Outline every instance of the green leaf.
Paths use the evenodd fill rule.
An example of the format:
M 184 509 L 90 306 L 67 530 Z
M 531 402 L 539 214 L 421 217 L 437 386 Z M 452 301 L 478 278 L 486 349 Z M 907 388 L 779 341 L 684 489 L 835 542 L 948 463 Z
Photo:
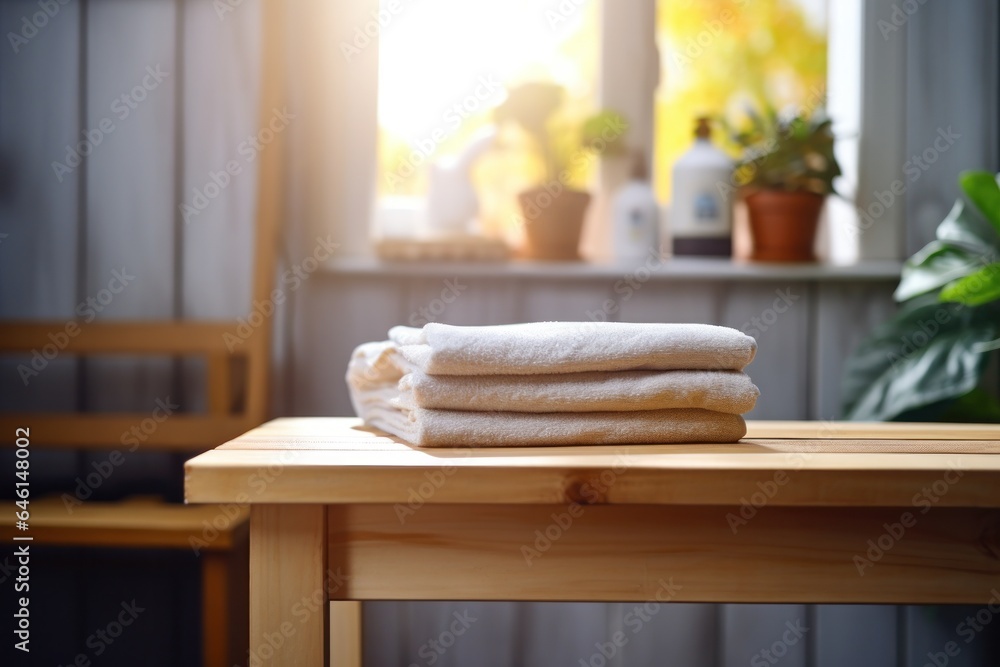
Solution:
M 1000 251 L 1000 236 L 984 218 L 959 199 L 943 222 L 938 226 L 936 234 L 938 240 L 949 245 L 958 246 L 980 257 L 990 257 Z
M 835 154 L 832 121 L 816 112 L 809 114 L 801 113 L 789 118 L 779 118 L 774 109 L 765 105 L 760 112 L 752 108 L 748 109 L 749 130 L 742 133 L 729 132 L 737 144 L 744 148 L 744 155 L 737 167 L 741 184 L 766 189 L 789 191 L 809 191 L 824 195 L 837 193 L 832 182 L 842 173 Z
M 985 171 L 967 171 L 960 174 L 959 181 L 961 188 L 970 201 L 974 203 L 978 210 L 991 225 L 996 233 L 1000 235 L 1000 186 L 995 175 Z
M 984 218 L 970 205 L 959 199 L 955 204 L 949 214 L 937 229 L 937 240 L 933 241 L 905 262 L 900 283 L 893 297 L 898 301 L 903 301 L 939 288 L 974 273 L 985 264 L 996 260 L 1000 252 L 1000 236 Z M 976 186 L 981 192 L 989 189 L 982 184 Z M 965 176 L 967 182 L 973 180 L 968 172 Z M 991 176 L 990 182 L 995 186 Z
M 594 150 L 603 144 L 603 155 L 627 154 L 624 139 L 624 135 L 628 128 L 628 123 L 622 115 L 612 110 L 605 110 L 585 118 L 580 128 L 580 142 L 584 148 Z
M 937 421 L 969 423 L 1000 423 L 1000 400 L 978 387 L 971 391 L 944 405 L 942 410 L 937 416 Z
M 901 280 L 893 297 L 903 305 L 895 317 L 875 330 L 871 336 L 858 347 L 846 365 L 842 393 L 846 418 L 875 420 L 914 419 L 996 421 L 1000 416 L 1000 402 L 978 388 L 988 359 L 999 346 L 1000 321 L 1000 187 L 995 176 L 986 172 L 965 172 L 959 180 L 966 198 L 958 201 L 937 229 L 936 239 L 904 263 Z
M 996 337 L 998 322 L 989 318 L 977 318 L 972 310 L 958 304 L 937 302 L 931 294 L 908 302 L 893 319 L 877 328 L 870 338 L 863 342 L 847 362 L 842 390 L 846 419 L 884 421 L 896 419 L 904 413 L 945 400 L 961 396 L 973 390 L 979 384 L 988 356 L 976 346 Z
M 961 303 L 970 306 L 979 306 L 1000 299 L 1000 263 L 992 263 L 969 275 L 948 284 L 941 292 L 939 298 L 942 301 Z
M 975 256 L 962 247 L 954 246 L 935 240 L 919 251 L 904 263 L 899 284 L 893 296 L 898 303 L 940 288 L 958 279 L 974 273 L 980 264 Z

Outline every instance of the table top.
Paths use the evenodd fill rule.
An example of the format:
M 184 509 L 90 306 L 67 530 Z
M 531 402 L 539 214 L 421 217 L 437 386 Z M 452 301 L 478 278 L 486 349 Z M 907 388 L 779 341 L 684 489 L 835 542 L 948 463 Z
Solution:
M 747 438 L 730 445 L 709 444 L 493 448 L 420 449 L 366 426 L 354 418 L 286 418 L 274 420 L 186 463 L 185 488 L 187 502 L 283 503 L 580 504 L 760 505 L 908 507 L 926 505 L 958 507 L 1000 507 L 1000 425 L 749 421 Z

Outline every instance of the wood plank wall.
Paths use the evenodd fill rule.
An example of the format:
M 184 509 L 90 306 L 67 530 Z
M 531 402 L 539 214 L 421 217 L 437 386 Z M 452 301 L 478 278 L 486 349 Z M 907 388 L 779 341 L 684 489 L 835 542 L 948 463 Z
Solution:
M 244 0 L 236 10 L 220 17 L 212 3 L 165 0 L 75 0 L 40 4 L 35 0 L 0 2 L 0 227 L 0 317 L 68 320 L 76 315 L 101 320 L 132 318 L 234 318 L 248 309 L 255 173 L 252 163 L 186 225 L 178 207 L 237 155 L 238 144 L 256 127 L 258 0 Z M 71 664 L 79 653 L 101 664 L 190 665 L 200 661 L 199 561 L 193 552 L 40 549 L 32 583 L 33 638 L 33 664 Z M 0 401 L 3 409 L 153 410 L 157 400 L 170 401 L 183 410 L 200 410 L 205 399 L 192 391 L 202 367 L 169 359 L 102 359 L 85 363 L 59 356 L 25 386 L 16 369 L 23 359 L 4 358 L 0 367 Z M 180 499 L 182 456 L 124 449 L 124 463 L 93 491 L 93 499 L 152 492 Z M 107 461 L 108 455 L 36 451 L 32 453 L 33 493 L 75 491 L 77 480 Z M 134 624 L 98 656 L 91 634 L 106 625 L 133 599 L 143 610 Z M 86 299 L 102 299 L 117 271 L 128 284 L 91 314 Z M 86 130 L 95 144 L 80 162 L 67 163 L 67 151 L 85 139 Z M 14 467 L 5 447 L 2 469 Z M 54 161 L 71 167 L 55 173 Z M 0 657 L 0 664 L 20 664 Z
M 117 269 L 136 277 L 97 317 L 235 317 L 245 313 L 249 295 L 248 269 L 255 166 L 249 163 L 198 215 L 186 222 L 178 210 L 230 160 L 242 160 L 238 144 L 260 127 L 255 114 L 259 0 L 225 3 L 234 10 L 220 13 L 212 0 L 74 0 L 62 5 L 16 52 L 8 39 L 40 10 L 36 0 L 6 0 L 0 8 L 0 234 L 0 318 L 72 318 L 79 303 L 103 289 Z M 750 370 L 763 392 L 756 418 L 828 418 L 837 416 L 838 379 L 844 356 L 871 324 L 885 316 L 891 284 L 860 282 L 731 283 L 709 281 L 650 283 L 621 307 L 621 321 L 704 321 L 740 326 L 769 307 L 780 288 L 803 296 L 759 336 L 761 354 Z M 786 622 L 802 621 L 810 630 L 781 660 L 782 665 L 920 667 L 955 634 L 956 625 L 974 609 L 817 606 L 681 605 L 663 608 L 609 665 L 745 665 L 780 637 Z M 100 657 L 101 664 L 185 665 L 198 663 L 198 563 L 192 555 L 51 550 L 40 559 L 34 591 L 39 664 L 66 664 L 88 649 L 87 636 L 113 619 L 120 602 L 134 599 L 147 608 L 138 622 Z M 366 604 L 366 664 L 373 667 L 431 664 L 420 648 L 443 631 L 454 613 L 468 610 L 478 620 L 435 665 L 578 665 L 625 624 L 630 605 L 598 604 L 378 603 Z M 342 378 L 347 355 L 356 343 L 377 338 L 441 296 L 443 280 L 327 275 L 297 293 L 290 364 L 293 380 L 283 394 L 291 414 L 349 414 Z M 81 364 L 59 357 L 25 387 L 10 358 L 0 364 L 0 399 L 3 409 L 149 407 L 157 398 L 172 397 L 194 411 L 204 403 L 189 380 L 201 371 L 196 364 L 119 360 Z M 971 136 L 987 125 L 996 144 L 996 6 L 988 0 L 971 0 L 959 10 L 923 4 L 906 30 L 949 45 L 927 50 L 926 68 L 910 79 L 908 140 L 915 148 L 955 107 L 951 102 L 983 87 L 954 80 L 955 94 L 932 95 L 953 70 L 936 57 L 959 48 L 992 87 L 994 106 L 964 105 L 963 130 Z M 606 280 L 539 282 L 469 278 L 462 296 L 439 317 L 455 324 L 548 319 L 580 319 L 615 294 Z M 176 491 L 179 460 L 142 452 L 129 460 L 98 493 L 107 497 L 145 491 Z M 32 459 L 40 489 L 70 489 L 100 458 L 37 452 Z M 51 166 L 106 117 L 116 128 L 60 183 Z M 953 193 L 932 185 L 930 171 L 924 194 L 908 203 L 919 243 Z M 995 624 L 948 663 L 968 666 L 998 663 Z M 158 66 L 170 73 L 123 119 L 111 105 Z M 958 166 L 984 166 L 997 155 L 987 142 L 967 141 L 947 156 Z M 920 213 L 927 197 L 937 197 L 933 215 Z M 10 469 L 11 459 L 4 450 L 0 469 Z

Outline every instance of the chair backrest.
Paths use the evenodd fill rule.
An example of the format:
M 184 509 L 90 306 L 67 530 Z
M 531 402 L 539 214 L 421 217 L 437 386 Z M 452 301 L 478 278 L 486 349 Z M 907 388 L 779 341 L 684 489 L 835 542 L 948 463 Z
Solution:
M 52 336 L 59 336 L 61 355 L 116 355 L 199 356 L 205 358 L 207 410 L 204 414 L 172 413 L 177 408 L 159 401 L 151 413 L 72 413 L 0 414 L 0 430 L 9 434 L 27 426 L 31 429 L 31 445 L 70 449 L 114 449 L 137 439 L 144 449 L 196 451 L 216 446 L 266 421 L 268 414 L 268 389 L 270 376 L 271 322 L 255 327 L 252 336 L 238 336 L 241 323 L 233 321 L 165 321 L 77 322 L 7 322 L 0 324 L 0 353 L 32 355 L 52 343 Z M 275 133 L 275 140 L 259 155 L 251 304 L 270 301 L 276 269 L 276 255 L 283 212 L 283 133 Z M 284 12 L 279 1 L 262 3 L 261 83 L 259 107 L 262 119 L 284 104 Z M 3 439 L 13 447 L 12 438 Z

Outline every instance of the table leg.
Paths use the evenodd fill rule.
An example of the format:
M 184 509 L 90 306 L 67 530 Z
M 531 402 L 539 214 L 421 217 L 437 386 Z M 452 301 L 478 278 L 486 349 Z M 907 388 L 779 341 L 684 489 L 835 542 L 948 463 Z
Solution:
M 361 602 L 352 601 L 336 601 L 330 603 L 329 650 L 329 667 L 362 667 L 361 647 L 362 629 Z
M 230 625 L 228 616 L 230 591 L 228 577 L 227 552 L 206 551 L 201 554 L 202 575 L 203 651 L 203 663 L 205 667 L 226 667 L 230 648 L 228 644 Z
M 328 601 L 326 586 L 326 527 L 325 508 L 320 505 L 253 505 L 251 510 L 250 541 L 250 663 L 259 662 L 270 667 L 323 667 L 325 663 Z

